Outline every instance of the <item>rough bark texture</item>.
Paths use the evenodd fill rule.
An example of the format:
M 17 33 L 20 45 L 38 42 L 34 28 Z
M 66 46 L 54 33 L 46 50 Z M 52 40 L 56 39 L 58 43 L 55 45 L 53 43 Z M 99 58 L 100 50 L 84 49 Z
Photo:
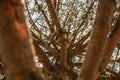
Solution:
M 105 45 L 108 33 L 111 27 L 112 19 L 112 17 L 114 10 L 115 1 L 113 0 L 99 0 L 98 9 L 97 8 L 96 18 L 94 23 L 92 32 L 90 41 L 88 47 L 86 54 L 87 54 L 84 62 L 82 67 L 83 67 L 80 75 L 78 79 L 79 80 L 96 80 L 96 78 L 97 74 L 96 74 L 100 65 L 104 50 L 104 45 Z
M 27 27 L 25 23 L 25 19 L 24 14 L 23 5 L 22 5 L 20 0 L 0 0 L 0 34 L 1 48 L 2 54 L 1 52 L 3 62 L 6 70 L 7 80 L 42 80 L 41 75 L 42 74 L 37 73 L 38 71 L 36 67 L 35 66 L 33 58 L 33 53 L 35 53 L 32 45 L 32 41 L 31 41 Z

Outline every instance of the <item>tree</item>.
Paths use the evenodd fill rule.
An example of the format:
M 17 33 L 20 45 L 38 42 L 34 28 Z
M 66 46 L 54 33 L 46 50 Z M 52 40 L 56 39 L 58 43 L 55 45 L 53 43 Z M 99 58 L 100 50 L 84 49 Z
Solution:
M 6 71 L 7 79 L 8 80 L 41 80 L 42 78 L 41 74 L 36 73 L 39 72 L 35 66 L 33 58 L 34 50 L 32 42 L 29 35 L 28 30 L 26 26 L 24 14 L 23 5 L 22 5 L 20 0 L 1 0 L 0 3 L 0 36 L 1 52 L 2 60 Z
M 62 78 L 64 80 L 70 79 L 74 80 L 77 79 L 77 74 L 74 69 L 77 65 L 78 68 L 79 66 L 81 63 L 81 62 L 76 63 L 74 57 L 80 56 L 81 57 L 82 57 L 81 53 L 85 52 L 87 44 L 87 40 L 90 34 L 90 30 L 87 30 L 88 26 L 85 25 L 89 25 L 87 19 L 89 13 L 94 4 L 94 2 L 92 2 L 88 8 L 87 12 L 86 12 L 83 14 L 85 15 L 77 13 L 79 12 L 79 7 L 77 7 L 82 5 L 75 5 L 79 2 L 80 2 L 79 0 L 75 1 L 61 2 L 63 1 L 57 1 L 51 2 L 53 1 L 47 0 L 42 4 L 41 5 L 39 1 L 33 0 L 34 7 L 28 5 L 33 1 L 30 1 L 26 2 L 26 5 L 28 12 L 29 21 L 32 25 L 31 29 L 35 46 L 37 50 L 37 55 L 40 62 L 42 62 L 44 68 L 43 68 L 48 77 L 52 75 L 52 79 L 60 79 Z M 84 18 L 82 19 L 80 24 L 80 18 L 77 18 L 77 16 L 81 16 Z M 36 14 L 39 16 L 32 17 L 31 14 L 32 12 L 32 15 Z M 64 10 L 65 6 L 71 8 L 67 10 L 67 9 Z M 65 12 L 66 10 L 66 14 L 62 13 L 60 12 Z M 48 7 L 47 12 L 46 10 L 46 6 Z M 52 60 L 50 59 L 51 57 L 52 59 Z M 48 17 L 50 16 L 51 18 Z M 75 61 L 72 60 L 74 59 Z M 83 3 L 82 1 L 81 3 Z M 56 9 L 55 7 L 56 5 Z M 45 10 L 44 8 L 45 6 Z M 34 11 L 35 9 L 35 13 Z M 82 10 L 82 7 L 81 8 Z
M 119 79 L 120 75 L 119 74 L 120 70 L 118 69 L 119 67 L 119 39 L 120 30 L 119 29 L 119 17 L 120 7 L 119 0 L 113 1 L 115 0 L 56 0 L 25 0 L 25 7 L 27 15 L 27 20 L 25 21 L 23 6 L 20 1 L 14 0 L 2 0 L 0 10 L 0 20 L 1 18 L 0 25 L 1 23 L 0 30 L 0 38 L 1 42 L 0 45 L 2 61 L 4 65 L 2 67 L 6 68 L 6 73 L 7 79 L 15 80 L 19 80 L 23 79 L 28 80 L 45 80 L 43 79 L 52 80 L 101 80 L 102 78 L 109 79 Z M 36 66 L 33 57 L 38 57 Z M 26 22 L 28 25 L 31 33 L 30 35 L 26 26 Z M 31 40 L 30 36 L 32 34 L 33 44 Z M 35 46 L 35 50 L 31 49 Z M 36 51 L 36 56 L 34 52 L 34 51 Z M 39 64 L 42 65 L 43 66 L 39 66 Z
M 107 42 L 107 37 L 109 36 L 110 28 L 112 27 L 111 22 L 112 24 L 112 19 L 113 13 L 115 9 L 115 1 L 113 0 L 99 0 L 98 8 L 97 9 L 96 16 L 92 31 L 91 35 L 91 39 L 90 39 L 88 47 L 86 53 L 87 54 L 85 60 L 83 64 L 83 68 L 81 72 L 80 78 L 77 80 L 96 80 L 96 78 L 97 74 L 96 74 L 99 69 L 100 64 L 103 56 L 104 54 L 105 47 L 104 47 Z M 109 14 L 106 13 L 108 12 Z M 102 18 L 103 17 L 105 18 Z

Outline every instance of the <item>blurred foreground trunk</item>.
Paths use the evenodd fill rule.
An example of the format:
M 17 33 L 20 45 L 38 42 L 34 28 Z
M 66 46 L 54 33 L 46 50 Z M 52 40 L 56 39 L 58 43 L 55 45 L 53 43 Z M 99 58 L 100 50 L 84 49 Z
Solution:
M 35 53 L 34 48 L 32 44 L 32 40 L 30 38 L 29 34 L 25 21 L 23 6 L 20 0 L 0 0 L 0 36 L 1 52 L 3 63 L 6 70 L 6 72 L 7 80 L 42 80 L 42 77 L 40 73 L 39 75 L 39 71 L 36 67 L 34 63 L 33 57 Z

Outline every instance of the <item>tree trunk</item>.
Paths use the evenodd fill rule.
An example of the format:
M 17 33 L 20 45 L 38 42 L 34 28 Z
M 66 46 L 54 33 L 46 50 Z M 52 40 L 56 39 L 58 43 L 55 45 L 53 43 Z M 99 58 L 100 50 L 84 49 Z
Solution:
M 115 47 L 116 47 L 117 43 L 120 38 L 120 15 L 119 15 L 115 23 L 114 28 L 109 36 L 107 40 L 107 42 L 105 46 L 105 50 L 102 62 L 101 62 L 98 74 L 99 74 L 98 77 L 100 76 L 102 72 L 106 69 L 106 67 L 109 62 Z
M 42 80 L 41 75 L 35 66 L 33 58 L 33 54 L 35 54 L 34 48 L 32 44 L 32 40 L 30 38 L 29 34 L 25 21 L 23 6 L 21 3 L 21 0 L 0 0 L 0 33 L 1 51 L 2 59 L 6 70 L 7 80 Z
M 90 41 L 88 47 L 86 54 L 87 54 L 84 62 L 82 67 L 83 67 L 80 75 L 78 79 L 79 80 L 96 80 L 96 78 L 97 74 L 96 74 L 98 70 L 103 56 L 104 48 L 108 34 L 111 27 L 112 19 L 112 17 L 114 10 L 115 1 L 113 0 L 99 0 L 98 7 L 96 15 L 96 18 L 94 23 L 92 32 Z

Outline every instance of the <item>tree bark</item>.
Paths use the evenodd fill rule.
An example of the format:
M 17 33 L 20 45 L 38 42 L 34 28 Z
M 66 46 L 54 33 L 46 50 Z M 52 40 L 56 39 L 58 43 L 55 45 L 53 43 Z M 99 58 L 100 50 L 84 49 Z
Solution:
M 99 68 L 102 58 L 104 50 L 104 48 L 108 34 L 110 30 L 112 21 L 112 16 L 114 11 L 115 1 L 113 0 L 99 0 L 98 6 L 96 14 L 96 18 L 94 23 L 92 32 L 90 41 L 88 45 L 88 48 L 86 54 L 87 54 L 84 62 L 82 67 L 83 67 L 80 75 L 78 79 L 79 80 L 96 80 L 96 78 L 97 74 L 96 74 Z
M 39 75 L 39 72 L 34 63 L 33 57 L 35 53 L 31 38 L 30 37 L 25 21 L 24 11 L 23 9 L 23 5 L 21 4 L 21 0 L 0 0 L 0 33 L 1 51 L 2 59 L 6 70 L 7 80 L 42 80 L 42 77 L 40 73 Z
M 98 77 L 100 76 L 102 72 L 106 69 L 106 67 L 109 62 L 115 47 L 116 47 L 117 43 L 120 38 L 120 15 L 119 15 L 115 23 L 114 28 L 111 32 L 111 33 L 108 38 L 107 41 L 106 45 L 105 46 L 105 50 L 103 58 L 101 63 L 100 66 L 98 74 L 99 74 Z
M 65 32 L 64 30 L 61 26 L 60 21 L 57 14 L 55 7 L 52 3 L 53 2 L 49 0 L 45 0 L 47 4 L 49 12 L 51 16 L 53 24 L 56 25 L 57 30 L 58 32 L 56 33 L 60 36 L 56 36 L 59 37 L 60 41 L 61 50 L 60 57 L 60 65 L 61 67 L 60 74 L 64 80 L 69 80 L 69 78 L 66 70 L 67 66 L 67 42 L 65 38 L 66 33 L 65 35 L 66 30 Z

